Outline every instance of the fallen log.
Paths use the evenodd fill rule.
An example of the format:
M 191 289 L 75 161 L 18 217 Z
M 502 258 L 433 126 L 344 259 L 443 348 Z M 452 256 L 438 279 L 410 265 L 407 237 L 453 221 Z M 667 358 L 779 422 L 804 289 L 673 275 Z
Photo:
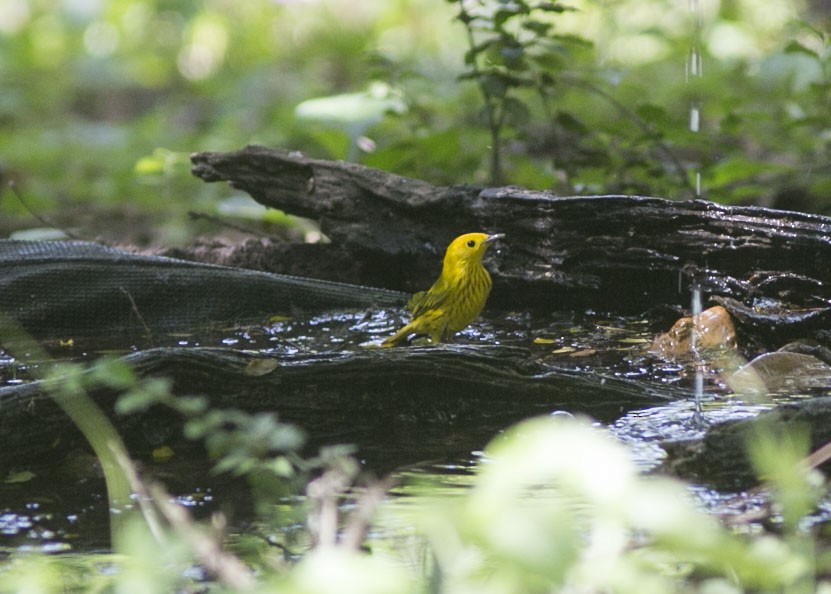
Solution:
M 810 294 L 788 290 L 795 308 L 802 307 L 800 299 L 831 301 L 831 241 L 831 218 L 755 207 L 723 206 L 700 200 L 679 202 L 656 198 L 625 196 L 565 197 L 513 187 L 483 188 L 465 185 L 442 187 L 350 163 L 309 159 L 298 153 L 252 146 L 230 153 L 203 152 L 192 155 L 193 173 L 207 182 L 227 181 L 262 204 L 316 220 L 334 246 L 275 249 L 275 261 L 290 261 L 295 273 L 302 258 L 311 277 L 339 273 L 323 261 L 331 257 L 354 263 L 347 268 L 352 281 L 410 291 L 428 287 L 438 271 L 441 254 L 449 241 L 462 232 L 478 230 L 508 234 L 500 249 L 491 251 L 487 263 L 495 279 L 492 305 L 516 308 L 598 308 L 621 312 L 641 312 L 653 306 L 688 305 L 691 285 L 702 285 L 706 295 L 717 295 L 741 301 L 765 297 L 782 298 L 782 285 L 765 281 L 785 275 L 802 279 Z
M 611 420 L 627 410 L 681 396 L 668 387 L 590 373 L 551 368 L 535 360 L 526 349 L 503 347 L 442 346 L 401 349 L 378 349 L 314 355 L 271 357 L 248 352 L 216 348 L 155 348 L 124 356 L 139 377 L 170 377 L 174 395 L 203 395 L 209 399 L 211 408 L 275 412 L 309 432 L 317 443 L 354 443 L 368 448 L 389 447 L 398 439 L 414 440 L 409 449 L 422 455 L 425 443 L 435 442 L 437 455 L 447 456 L 454 427 L 463 428 L 464 440 L 480 439 L 479 448 L 500 429 L 521 418 L 556 410 L 583 411 L 602 420 Z M 39 382 L 0 388 L 0 470 L 38 459 L 51 459 L 83 443 L 81 437 Z M 181 443 L 181 417 L 158 406 L 139 414 L 121 416 L 113 413 L 117 393 L 107 387 L 92 388 L 89 395 L 111 417 L 119 432 L 138 458 L 160 444 Z M 470 452 L 468 442 L 461 451 Z

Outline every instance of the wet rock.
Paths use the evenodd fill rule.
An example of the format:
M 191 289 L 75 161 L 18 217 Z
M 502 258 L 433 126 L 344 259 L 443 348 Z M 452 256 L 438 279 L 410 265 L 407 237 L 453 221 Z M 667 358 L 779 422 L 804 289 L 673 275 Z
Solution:
M 736 335 L 732 320 L 726 309 L 721 306 L 714 306 L 693 317 L 684 317 L 678 320 L 669 331 L 656 337 L 653 342 L 650 351 L 657 356 L 664 358 L 671 359 L 688 357 L 693 350 L 693 333 L 695 333 L 695 349 L 731 349 L 736 347 Z
M 831 397 L 819 397 L 781 405 L 754 418 L 720 423 L 710 428 L 703 438 L 663 443 L 668 456 L 661 469 L 665 472 L 724 491 L 741 491 L 752 487 L 759 482 L 747 452 L 762 431 L 789 435 L 798 431 L 805 431 L 809 434 L 810 450 L 815 450 L 831 441 Z M 819 468 L 827 473 L 830 469 L 828 463 Z
M 831 387 L 831 366 L 812 355 L 785 351 L 778 351 L 761 355 L 737 370 L 727 379 L 727 383 L 734 392 L 741 394 L 766 394 L 774 392 L 792 395 L 811 391 L 821 388 Z

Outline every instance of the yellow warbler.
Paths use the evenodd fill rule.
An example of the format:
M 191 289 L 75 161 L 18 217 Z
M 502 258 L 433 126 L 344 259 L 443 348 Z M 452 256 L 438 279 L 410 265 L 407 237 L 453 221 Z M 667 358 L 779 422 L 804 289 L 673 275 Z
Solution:
M 403 345 L 412 335 L 427 335 L 435 342 L 445 341 L 474 321 L 482 310 L 491 290 L 492 282 L 489 274 L 482 264 L 484 253 L 492 242 L 503 237 L 503 234 L 468 233 L 458 237 L 451 242 L 446 251 L 441 274 L 429 290 L 416 293 L 407 305 L 412 314 L 412 321 L 382 343 L 383 348 Z

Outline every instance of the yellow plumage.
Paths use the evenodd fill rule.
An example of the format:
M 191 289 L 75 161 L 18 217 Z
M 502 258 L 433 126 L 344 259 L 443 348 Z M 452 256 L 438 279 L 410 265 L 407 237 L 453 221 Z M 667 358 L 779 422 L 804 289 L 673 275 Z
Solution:
M 412 313 L 412 321 L 382 343 L 383 348 L 403 345 L 412 335 L 427 335 L 435 342 L 445 341 L 474 321 L 479 315 L 490 293 L 492 284 L 489 274 L 482 264 L 482 259 L 490 243 L 504 236 L 502 234 L 488 235 L 481 233 L 469 233 L 458 237 L 451 242 L 445 254 L 441 274 L 429 290 L 414 294 L 407 307 Z

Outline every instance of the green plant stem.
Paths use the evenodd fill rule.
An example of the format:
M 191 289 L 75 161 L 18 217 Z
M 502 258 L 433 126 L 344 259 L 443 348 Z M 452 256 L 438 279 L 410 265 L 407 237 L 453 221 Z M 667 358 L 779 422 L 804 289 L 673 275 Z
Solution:
M 502 184 L 503 177 L 501 159 L 501 131 L 504 120 L 504 112 L 498 117 L 496 102 L 485 86 L 482 72 L 475 57 L 472 61 L 472 68 L 476 82 L 485 103 L 485 110 L 491 138 L 489 176 L 491 185 L 498 186 Z M 469 19 L 460 17 L 467 14 L 464 8 L 460 3 L 459 20 L 463 23 L 467 35 L 468 45 L 472 51 L 475 47 L 475 40 Z
M 128 479 L 120 469 L 118 462 L 120 456 L 127 457 L 127 451 L 120 437 L 107 417 L 78 384 L 71 375 L 54 374 L 55 365 L 47 365 L 47 371 L 38 369 L 37 365 L 30 364 L 26 366 L 36 379 L 43 380 L 44 388 L 87 439 L 101 465 L 106 484 L 110 514 L 110 526 L 111 542 L 114 548 L 118 548 L 118 537 L 122 528 L 135 512 L 129 505 L 131 493 Z M 4 312 L 0 312 L 0 339 L 5 349 L 19 361 L 49 361 L 50 357 L 31 336 Z

